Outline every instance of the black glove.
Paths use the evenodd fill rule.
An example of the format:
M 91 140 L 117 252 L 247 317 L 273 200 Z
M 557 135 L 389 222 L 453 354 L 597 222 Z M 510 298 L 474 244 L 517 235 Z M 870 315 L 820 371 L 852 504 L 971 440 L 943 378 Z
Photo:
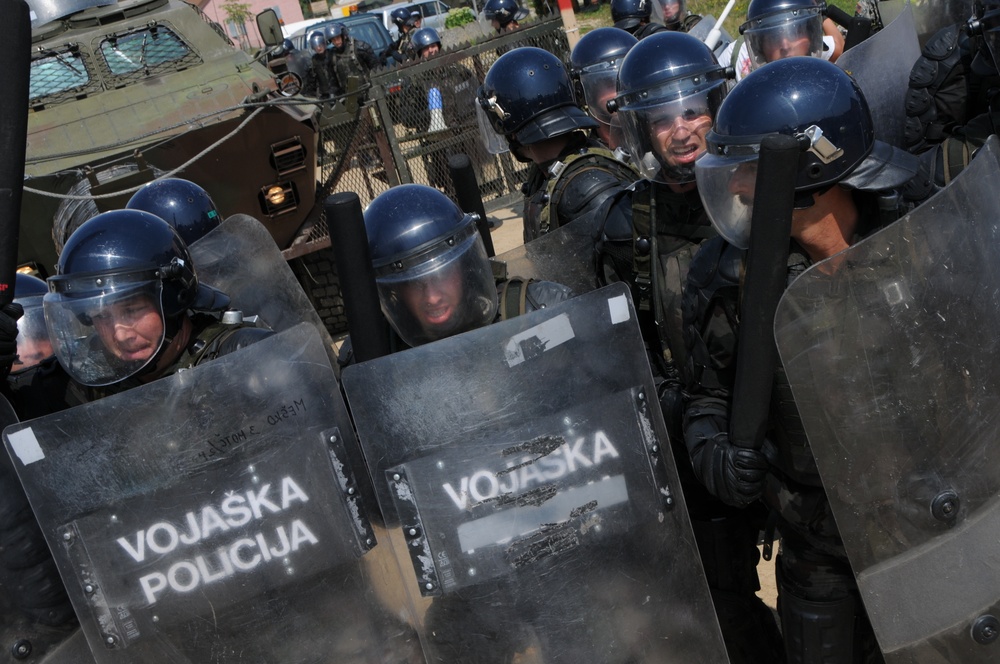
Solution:
M 16 337 L 18 332 L 17 321 L 23 314 L 23 307 L 17 303 L 11 303 L 0 307 L 0 379 L 5 379 L 9 374 L 17 355 Z
M 725 432 L 720 432 L 705 442 L 706 448 L 700 457 L 701 467 L 695 469 L 708 489 L 725 503 L 739 507 L 746 507 L 760 498 L 763 491 L 765 478 L 770 465 L 765 455 L 760 451 L 736 446 L 732 444 Z

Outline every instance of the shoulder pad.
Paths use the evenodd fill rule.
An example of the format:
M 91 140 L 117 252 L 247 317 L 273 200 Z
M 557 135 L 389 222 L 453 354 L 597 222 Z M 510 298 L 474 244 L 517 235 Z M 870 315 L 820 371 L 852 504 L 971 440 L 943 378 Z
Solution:
M 530 311 L 544 308 L 558 304 L 569 299 L 573 296 L 573 291 L 566 286 L 555 282 L 547 281 L 530 281 L 527 286 L 526 290 L 527 294 L 527 310 Z
M 724 286 L 734 286 L 739 284 L 743 256 L 743 252 L 720 237 L 715 237 L 704 242 L 693 258 L 688 273 L 687 280 L 689 287 L 714 292 Z
M 932 60 L 943 60 L 956 51 L 959 45 L 960 38 L 962 31 L 957 23 L 941 29 L 935 33 L 926 43 L 921 53 L 923 56 Z
M 685 17 L 681 23 L 681 31 L 688 32 L 702 20 L 702 15 L 690 14 Z

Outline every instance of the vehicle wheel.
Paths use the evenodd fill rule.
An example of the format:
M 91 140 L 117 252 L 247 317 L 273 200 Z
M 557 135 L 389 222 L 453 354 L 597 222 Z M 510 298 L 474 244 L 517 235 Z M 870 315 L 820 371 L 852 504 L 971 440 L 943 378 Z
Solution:
M 332 247 L 327 247 L 318 251 L 293 259 L 288 263 L 330 334 L 334 338 L 347 332 L 347 321 L 338 273 Z

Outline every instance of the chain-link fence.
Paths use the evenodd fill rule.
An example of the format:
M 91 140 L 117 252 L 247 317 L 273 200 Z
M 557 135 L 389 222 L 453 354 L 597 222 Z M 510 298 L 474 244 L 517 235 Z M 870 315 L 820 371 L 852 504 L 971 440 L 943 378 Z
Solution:
M 321 121 L 320 160 L 322 186 L 319 201 L 331 193 L 354 190 L 364 206 L 388 187 L 403 183 L 427 184 L 454 196 L 447 163 L 451 154 L 466 153 L 474 165 L 483 201 L 488 210 L 508 205 L 520 198 L 520 187 L 527 177 L 527 165 L 517 161 L 508 154 L 490 155 L 481 140 L 475 109 L 476 92 L 490 66 L 501 54 L 520 46 L 534 46 L 547 50 L 568 61 L 569 46 L 559 18 L 538 22 L 509 33 L 445 51 L 430 60 L 411 62 L 373 74 L 361 105 L 348 100 L 344 107 L 332 109 Z

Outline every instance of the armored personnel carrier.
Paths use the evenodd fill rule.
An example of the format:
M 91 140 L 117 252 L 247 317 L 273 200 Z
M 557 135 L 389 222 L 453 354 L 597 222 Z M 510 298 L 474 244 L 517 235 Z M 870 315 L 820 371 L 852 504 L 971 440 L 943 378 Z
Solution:
M 317 224 L 317 125 L 320 110 L 305 99 L 281 96 L 273 72 L 251 54 L 237 47 L 220 27 L 193 5 L 177 0 L 29 0 L 33 13 L 27 150 L 18 260 L 44 275 L 51 274 L 61 245 L 76 226 L 100 211 L 123 207 L 138 185 L 169 174 L 195 181 L 208 191 L 224 216 L 243 212 L 263 222 L 315 301 L 325 298 L 324 320 L 334 331 L 343 324 L 342 306 L 331 305 L 331 297 L 339 296 L 329 237 L 323 224 Z

